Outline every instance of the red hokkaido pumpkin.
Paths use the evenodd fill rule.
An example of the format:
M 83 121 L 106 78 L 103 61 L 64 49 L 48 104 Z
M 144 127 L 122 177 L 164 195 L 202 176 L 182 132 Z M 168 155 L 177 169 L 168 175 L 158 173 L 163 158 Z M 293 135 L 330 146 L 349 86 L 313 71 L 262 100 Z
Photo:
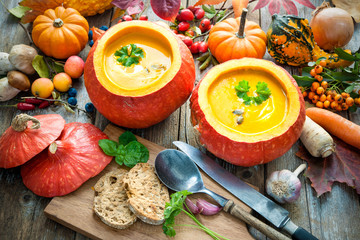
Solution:
M 26 114 L 19 114 L 13 119 L 11 127 L 8 128 L 0 138 L 0 168 L 12 168 L 23 164 L 42 151 L 60 136 L 65 124 L 65 120 L 60 115 L 56 114 L 39 115 L 32 117 Z
M 21 167 L 21 174 L 25 185 L 37 195 L 47 197 L 62 196 L 74 191 L 90 178 L 95 176 L 101 172 L 110 162 L 113 157 L 105 155 L 98 145 L 99 139 L 107 139 L 106 135 L 93 125 L 88 123 L 74 123 L 66 124 L 61 136 L 45 150 Z

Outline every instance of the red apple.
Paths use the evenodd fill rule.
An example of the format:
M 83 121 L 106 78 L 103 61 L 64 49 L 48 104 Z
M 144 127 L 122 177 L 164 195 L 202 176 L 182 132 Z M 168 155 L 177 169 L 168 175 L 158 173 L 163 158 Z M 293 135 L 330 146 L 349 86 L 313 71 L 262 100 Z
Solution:
M 99 112 L 112 122 L 118 125 L 131 128 L 145 128 L 153 125 L 165 119 L 185 102 L 191 94 L 195 80 L 195 68 L 193 58 L 187 46 L 170 31 L 152 22 L 134 20 L 115 25 L 108 30 L 94 45 L 91 50 L 86 61 L 84 75 L 85 85 L 91 100 Z M 144 38 L 150 36 L 163 43 L 171 53 L 171 65 L 162 78 L 153 85 L 144 89 L 136 90 L 126 94 L 116 85 L 107 79 L 103 65 L 104 57 L 104 52 L 109 44 L 131 32 L 142 34 Z
M 71 78 L 79 78 L 83 74 L 85 62 L 78 56 L 74 55 L 74 56 L 69 57 L 65 63 L 64 70 Z

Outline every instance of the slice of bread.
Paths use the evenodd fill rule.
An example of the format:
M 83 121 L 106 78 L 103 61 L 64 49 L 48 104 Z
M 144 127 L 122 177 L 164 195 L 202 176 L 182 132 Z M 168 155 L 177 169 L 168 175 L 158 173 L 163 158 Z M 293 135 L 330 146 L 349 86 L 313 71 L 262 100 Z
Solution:
M 165 203 L 170 201 L 167 187 L 161 183 L 155 173 L 155 168 L 147 163 L 139 163 L 133 167 L 123 179 L 124 185 L 129 201 L 128 201 L 130 210 L 135 213 L 138 218 L 147 223 L 155 225 L 161 225 L 164 221 L 164 217 Z
M 128 227 L 133 224 L 137 220 L 136 215 L 129 209 L 128 202 L 128 198 L 125 191 L 122 181 L 127 172 L 125 169 L 118 168 L 118 169 L 107 173 L 98 180 L 94 187 L 95 191 L 95 194 L 93 206 L 94 211 L 99 218 L 106 224 L 111 227 L 119 229 L 124 229 Z

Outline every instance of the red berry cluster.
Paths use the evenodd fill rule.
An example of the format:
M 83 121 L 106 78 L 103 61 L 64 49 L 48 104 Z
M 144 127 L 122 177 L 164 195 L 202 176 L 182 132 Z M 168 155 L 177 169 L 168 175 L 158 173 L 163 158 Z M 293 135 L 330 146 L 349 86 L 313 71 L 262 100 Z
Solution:
M 133 17 L 129 15 L 125 15 L 117 22 L 119 23 L 125 21 L 132 21 L 133 19 Z M 139 16 L 138 20 L 148 21 L 146 20 L 148 20 L 148 16 L 146 15 L 143 15 Z
M 194 31 L 190 27 L 190 22 L 192 21 L 201 20 L 199 24 L 199 28 L 202 33 L 206 32 L 211 29 L 212 25 L 210 20 L 204 17 L 206 12 L 200 7 L 189 6 L 188 8 L 180 10 L 176 18 L 176 22 L 177 24 L 176 29 L 173 29 L 174 33 L 178 35 L 183 42 L 189 47 L 190 51 L 194 54 L 208 52 L 208 44 L 204 41 L 200 41 L 194 42 L 193 39 L 195 35 Z

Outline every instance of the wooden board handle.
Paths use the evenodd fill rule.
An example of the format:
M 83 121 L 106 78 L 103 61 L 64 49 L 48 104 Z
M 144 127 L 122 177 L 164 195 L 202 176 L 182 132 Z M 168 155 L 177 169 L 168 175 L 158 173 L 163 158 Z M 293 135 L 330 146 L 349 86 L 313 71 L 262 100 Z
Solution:
M 290 238 L 289 238 L 273 228 L 258 219 L 252 215 L 248 212 L 247 212 L 239 206 L 235 204 L 232 200 L 229 200 L 224 207 L 224 211 L 229 213 L 234 216 L 238 218 L 257 229 L 268 237 L 272 239 L 281 240 L 290 240 Z

